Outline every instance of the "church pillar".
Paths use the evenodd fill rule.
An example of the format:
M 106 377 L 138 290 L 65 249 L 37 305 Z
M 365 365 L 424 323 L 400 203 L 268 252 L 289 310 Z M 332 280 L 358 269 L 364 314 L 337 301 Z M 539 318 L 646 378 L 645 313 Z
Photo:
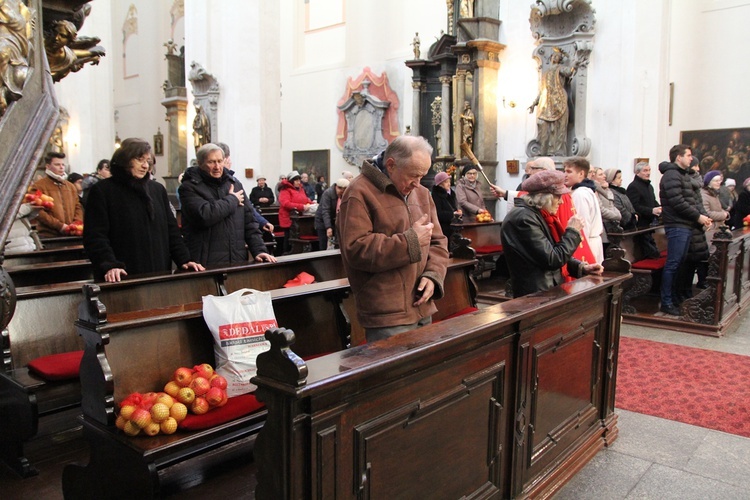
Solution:
M 412 121 L 411 127 L 412 135 L 417 136 L 421 135 L 420 132 L 420 123 L 421 101 L 421 90 L 422 86 L 421 82 L 414 81 L 412 82 L 413 94 Z
M 466 70 L 458 70 L 456 74 L 456 102 L 453 103 L 453 108 L 454 112 L 452 117 L 454 130 L 454 144 L 453 151 L 455 152 L 456 158 L 462 157 L 460 146 L 462 136 L 461 123 L 459 116 L 463 108 L 466 95 L 465 87 L 467 74 Z
M 450 154 L 450 112 L 451 88 L 452 76 L 441 76 L 440 78 L 442 94 L 441 99 L 441 142 L 440 149 L 444 157 Z

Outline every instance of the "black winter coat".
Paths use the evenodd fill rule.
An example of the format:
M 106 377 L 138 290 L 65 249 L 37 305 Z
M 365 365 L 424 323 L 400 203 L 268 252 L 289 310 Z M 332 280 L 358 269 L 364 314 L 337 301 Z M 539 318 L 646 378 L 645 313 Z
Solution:
M 660 198 L 662 206 L 662 219 L 665 227 L 702 228 L 698 221 L 701 214 L 706 215 L 699 189 L 695 190 L 690 176 L 687 171 L 670 162 L 662 162 L 659 167 L 662 177 L 660 184 Z
M 326 230 L 330 228 L 335 228 L 336 209 L 338 198 L 336 191 L 336 186 L 335 185 L 326 189 L 323 193 L 315 214 L 314 224 L 315 230 Z
M 626 192 L 626 189 L 620 186 L 615 186 L 609 185 L 614 195 L 614 204 L 615 206 L 621 214 L 621 219 L 620 224 L 625 230 L 635 229 L 637 221 L 635 217 L 636 213 L 635 209 Z
M 110 178 L 99 181 L 91 187 L 85 212 L 83 241 L 86 252 L 92 262 L 96 279 L 101 281 L 108 270 L 115 268 L 125 269 L 129 277 L 145 273 L 171 273 L 173 260 L 179 267 L 190 261 L 190 255 L 181 236 L 164 187 L 155 181 L 146 181 L 144 185 L 145 192 L 151 198 L 153 218 L 149 215 L 146 201 L 142 195 L 120 179 Z
M 242 184 L 226 168 L 220 179 L 215 179 L 195 166 L 186 170 L 182 183 L 178 189 L 182 208 L 182 232 L 193 261 L 198 262 L 205 266 L 212 266 L 244 263 L 248 263 L 248 248 L 253 257 L 266 251 L 259 228 L 251 205 L 245 196 L 244 206 L 240 206 L 236 197 L 229 193 L 230 186 L 234 186 L 234 193 L 243 190 Z
M 566 229 L 559 242 L 555 243 L 548 227 L 537 208 L 530 207 L 523 199 L 515 198 L 514 208 L 505 218 L 501 227 L 501 239 L 508 269 L 510 274 L 514 297 L 518 297 L 539 291 L 545 291 L 564 282 L 561 269 L 567 263 L 569 274 L 574 277 L 581 277 L 583 273 L 582 262 L 571 257 L 581 241 L 580 233 L 570 228 Z
M 745 188 L 738 196 L 737 202 L 735 204 L 732 208 L 732 215 L 730 225 L 734 228 L 744 228 L 743 218 L 750 214 L 750 192 Z
M 653 208 L 659 206 L 651 182 L 636 176 L 633 181 L 627 187 L 626 193 L 638 215 L 638 227 L 648 227 L 655 218 L 653 212 Z
M 432 189 L 432 196 L 436 209 L 439 222 L 443 233 L 446 237 L 450 238 L 452 232 L 450 226 L 452 219 L 453 221 L 454 212 L 458 210 L 455 191 L 453 188 L 449 193 L 439 185 L 435 185 Z
M 252 204 L 258 206 L 267 207 L 273 204 L 275 200 L 273 190 L 267 185 L 262 188 L 258 186 L 253 187 L 249 197 Z M 267 203 L 262 203 L 258 200 L 265 197 L 269 200 Z

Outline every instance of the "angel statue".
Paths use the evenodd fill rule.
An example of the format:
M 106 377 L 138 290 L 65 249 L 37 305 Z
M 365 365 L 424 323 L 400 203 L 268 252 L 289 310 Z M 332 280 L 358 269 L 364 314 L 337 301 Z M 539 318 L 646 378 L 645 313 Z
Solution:
M 105 49 L 96 44 L 101 40 L 97 37 L 78 37 L 75 25 L 68 20 L 60 20 L 52 23 L 52 30 L 45 34 L 45 49 L 53 79 L 56 83 L 72 72 L 77 72 L 87 63 L 98 64 L 100 58 L 105 55 Z

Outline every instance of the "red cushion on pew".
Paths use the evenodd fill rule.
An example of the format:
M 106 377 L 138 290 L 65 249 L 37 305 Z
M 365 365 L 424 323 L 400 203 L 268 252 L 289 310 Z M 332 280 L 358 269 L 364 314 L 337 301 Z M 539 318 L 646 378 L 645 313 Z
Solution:
M 284 237 L 285 235 L 286 234 L 282 231 L 278 232 L 274 232 L 273 235 L 275 237 Z
M 663 268 L 666 261 L 666 257 L 662 257 L 658 258 L 648 259 L 643 259 L 639 261 L 634 262 L 631 267 L 634 269 L 651 270 L 658 270 Z
M 447 320 L 453 318 L 467 314 L 478 311 L 479 309 L 475 307 L 471 306 L 469 306 L 459 311 L 444 318 L 443 319 L 443 320 Z
M 202 415 L 188 414 L 185 419 L 178 424 L 179 430 L 201 430 L 225 423 L 254 412 L 264 407 L 264 404 L 258 401 L 253 394 L 245 394 L 229 398 L 224 406 L 213 409 Z
M 29 371 L 47 380 L 53 381 L 79 378 L 79 369 L 84 350 L 75 351 L 44 356 L 34 359 L 28 363 Z
M 667 250 L 664 250 L 660 252 L 660 256 L 662 257 L 666 257 L 667 255 Z
M 300 234 L 299 239 L 309 241 L 317 241 L 318 239 L 318 237 L 313 235 L 301 235 Z
M 487 245 L 485 246 L 480 246 L 474 249 L 477 255 L 496 253 L 504 251 L 502 245 Z

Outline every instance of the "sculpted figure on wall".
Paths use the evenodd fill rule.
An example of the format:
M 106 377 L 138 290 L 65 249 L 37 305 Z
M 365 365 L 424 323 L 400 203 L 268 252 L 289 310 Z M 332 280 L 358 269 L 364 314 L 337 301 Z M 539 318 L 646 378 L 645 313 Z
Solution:
M 28 76 L 30 43 L 32 35 L 32 14 L 23 2 L 16 0 L 0 0 L 0 116 L 2 116 L 10 103 L 21 98 L 23 88 Z
M 76 27 L 72 22 L 65 20 L 53 22 L 51 31 L 45 34 L 45 48 L 52 77 L 55 82 L 59 81 L 71 72 L 78 72 L 87 62 L 96 65 L 105 54 L 105 50 L 96 44 L 101 40 L 96 37 L 78 37 Z
M 529 108 L 529 113 L 533 113 L 536 107 L 537 125 L 537 139 L 543 156 L 564 156 L 568 154 L 567 147 L 567 134 L 569 117 L 568 96 L 567 88 L 570 79 L 575 73 L 580 63 L 576 61 L 569 67 L 562 64 L 566 54 L 556 46 L 552 52 L 547 69 L 543 71 L 540 81 L 538 96 Z
M 459 18 L 474 18 L 474 0 L 461 0 L 459 7 Z
M 414 55 L 414 60 L 419 60 L 421 55 L 420 50 L 420 46 L 421 44 L 418 32 L 416 32 L 412 43 Z
M 469 101 L 464 101 L 464 109 L 460 116 L 462 131 L 462 143 L 468 144 L 471 148 L 473 145 L 473 137 L 474 133 L 475 117 L 470 105 Z
M 193 134 L 195 149 L 197 150 L 202 146 L 211 142 L 211 128 L 209 120 L 202 106 L 196 103 L 195 107 L 196 111 L 196 115 L 193 122 Z

